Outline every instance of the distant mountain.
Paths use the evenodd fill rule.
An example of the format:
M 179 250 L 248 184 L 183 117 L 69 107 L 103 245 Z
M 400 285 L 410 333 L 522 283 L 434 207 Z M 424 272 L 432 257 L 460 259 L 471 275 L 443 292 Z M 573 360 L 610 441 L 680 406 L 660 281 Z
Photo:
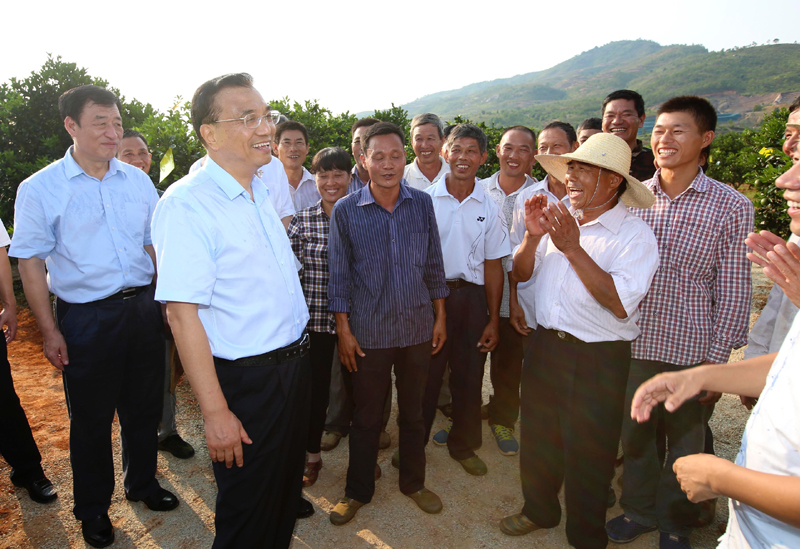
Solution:
M 676 95 L 693 94 L 708 96 L 722 113 L 734 106 L 746 106 L 748 102 L 735 100 L 737 96 L 765 95 L 765 102 L 773 102 L 772 96 L 792 97 L 800 88 L 800 44 L 779 44 L 738 48 L 713 53 L 698 45 L 676 45 L 662 46 L 650 40 L 615 41 L 585 52 L 546 70 L 490 81 L 471 84 L 462 88 L 430 94 L 403 106 L 412 115 L 424 112 L 434 112 L 447 119 L 462 115 L 472 120 L 500 125 L 525 124 L 539 128 L 553 119 L 560 119 L 576 124 L 589 116 L 598 116 L 602 99 L 613 90 L 624 88 L 634 89 L 643 95 L 649 111 L 668 98 Z

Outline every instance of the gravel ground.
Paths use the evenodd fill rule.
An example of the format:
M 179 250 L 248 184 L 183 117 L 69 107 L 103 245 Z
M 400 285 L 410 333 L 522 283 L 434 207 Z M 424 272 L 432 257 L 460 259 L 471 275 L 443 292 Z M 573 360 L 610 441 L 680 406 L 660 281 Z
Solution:
M 336 449 L 323 455 L 324 466 L 316 485 L 305 490 L 305 496 L 315 503 L 316 515 L 297 523 L 293 548 L 448 548 L 519 547 L 568 548 L 563 526 L 514 539 L 501 534 L 496 524 L 506 515 L 520 511 L 522 500 L 518 474 L 519 458 L 500 455 L 484 421 L 484 446 L 478 453 L 486 462 L 490 472 L 484 477 L 469 477 L 448 454 L 446 448 L 428 445 L 427 486 L 441 497 L 445 507 L 440 515 L 426 515 L 398 490 L 398 472 L 389 463 L 397 443 L 396 402 L 388 428 L 392 438 L 392 447 L 378 454 L 383 476 L 378 482 L 373 502 L 360 510 L 354 522 L 338 528 L 328 522 L 328 513 L 343 494 L 348 455 L 347 439 Z M 8 466 L 0 461 L 0 548 L 87 548 L 72 514 L 71 477 L 66 440 L 67 416 L 59 375 L 42 361 L 40 341 L 33 336 L 27 343 L 14 343 L 10 349 L 16 385 L 43 455 L 45 469 L 59 490 L 59 500 L 46 507 L 32 502 L 25 494 L 16 493 L 8 478 Z M 210 547 L 213 537 L 213 518 L 216 490 L 206 450 L 201 415 L 187 382 L 178 386 L 180 432 L 197 450 L 197 456 L 186 461 L 160 452 L 158 468 L 161 485 L 179 495 L 181 506 L 168 514 L 151 512 L 142 504 L 124 500 L 116 423 L 114 429 L 117 487 L 109 514 L 116 528 L 116 548 L 183 548 Z M 712 422 L 718 456 L 732 460 L 736 455 L 748 413 L 736 397 L 725 395 L 717 406 Z M 720 499 L 714 524 L 696 531 L 691 540 L 696 549 L 715 547 L 720 528 L 727 521 L 727 500 Z M 761 308 L 771 285 L 756 267 L 754 273 L 753 322 Z M 632 549 L 658 546 L 658 535 L 654 532 L 628 545 Z M 488 369 L 484 383 L 484 401 L 488 400 L 490 387 Z M 18 363 L 25 350 L 37 364 Z M 445 425 L 445 419 L 438 414 L 433 432 Z M 608 519 L 618 515 L 622 510 L 617 506 L 608 511 Z M 740 359 L 742 350 L 733 354 L 732 360 Z

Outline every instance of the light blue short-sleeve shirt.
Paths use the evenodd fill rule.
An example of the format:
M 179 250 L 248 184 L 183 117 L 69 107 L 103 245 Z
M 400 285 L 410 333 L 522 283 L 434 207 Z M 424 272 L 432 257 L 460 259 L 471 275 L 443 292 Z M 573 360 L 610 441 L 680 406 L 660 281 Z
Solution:
M 54 162 L 22 182 L 18 188 L 15 210 L 14 234 L 8 255 L 22 259 L 39 258 L 46 261 L 49 289 L 57 296 L 68 303 L 86 303 L 107 297 L 125 288 L 143 286 L 151 283 L 155 270 L 151 259 L 143 247 L 151 244 L 150 220 L 159 197 L 151 180 L 139 169 L 114 159 L 110 159 L 108 170 L 101 180 L 88 175 L 73 159 L 71 146 L 62 160 Z
M 230 360 L 262 354 L 290 344 L 301 337 L 309 318 L 290 242 L 270 200 L 267 186 L 256 176 L 252 180 L 253 199 L 233 177 L 209 158 L 203 167 L 172 185 L 159 202 L 153 217 L 152 231 L 159 272 L 155 298 L 160 301 L 195 303 L 214 356 Z

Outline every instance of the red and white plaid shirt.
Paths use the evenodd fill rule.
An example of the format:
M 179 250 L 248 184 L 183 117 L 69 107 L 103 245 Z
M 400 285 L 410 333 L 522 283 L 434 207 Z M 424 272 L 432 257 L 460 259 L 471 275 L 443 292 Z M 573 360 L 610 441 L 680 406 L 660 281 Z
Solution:
M 640 305 L 640 337 L 633 342 L 632 355 L 634 359 L 659 361 L 682 366 L 694 365 L 706 361 L 726 364 L 732 350 L 746 344 L 751 304 L 751 269 L 744 240 L 754 226 L 754 209 L 751 201 L 731 187 L 707 177 L 701 169 L 686 191 L 674 199 L 670 199 L 660 188 L 660 169 L 646 184 L 657 198 L 651 209 L 630 209 L 651 227 L 658 241 L 660 264 L 648 293 Z

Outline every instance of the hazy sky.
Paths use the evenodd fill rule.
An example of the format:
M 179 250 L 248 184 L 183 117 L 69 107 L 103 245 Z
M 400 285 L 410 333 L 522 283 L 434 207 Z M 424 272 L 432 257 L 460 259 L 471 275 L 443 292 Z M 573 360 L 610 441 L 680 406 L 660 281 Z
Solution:
M 0 82 L 39 70 L 50 52 L 87 69 L 92 76 L 105 78 L 128 99 L 135 98 L 164 110 L 181 94 L 186 101 L 203 81 L 228 72 L 249 71 L 266 100 L 287 96 L 294 100 L 315 99 L 334 112 L 357 112 L 406 103 L 422 96 L 476 82 L 546 69 L 585 51 L 612 41 L 643 38 L 666 44 L 703 44 L 709 51 L 778 39 L 784 43 L 800 40 L 800 1 L 768 3 L 749 0 L 646 2 L 630 2 L 631 10 L 612 7 L 617 3 L 579 0 L 571 2 L 442 0 L 409 0 L 405 2 L 338 1 L 246 2 L 235 0 L 221 2 L 173 0 L 151 1 L 17 1 L 3 8 L 2 49 L 0 55 Z

